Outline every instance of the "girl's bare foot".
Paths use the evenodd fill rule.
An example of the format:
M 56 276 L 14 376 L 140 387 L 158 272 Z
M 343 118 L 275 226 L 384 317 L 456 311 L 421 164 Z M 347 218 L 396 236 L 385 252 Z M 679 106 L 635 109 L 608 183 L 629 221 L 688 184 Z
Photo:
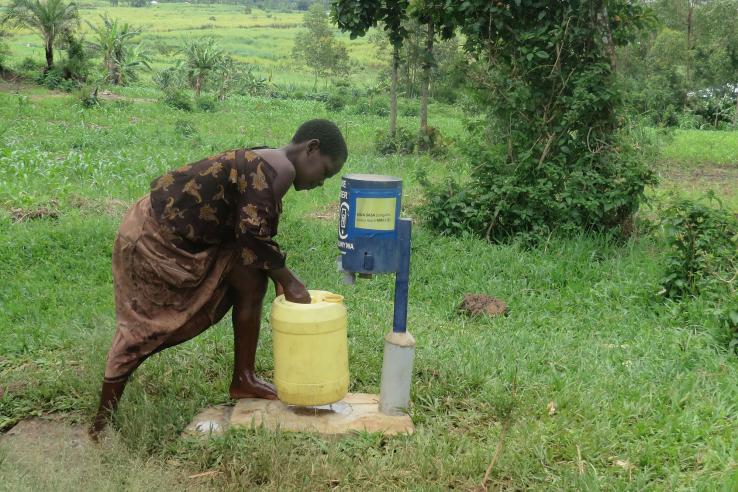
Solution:
M 245 371 L 232 381 L 229 390 L 230 399 L 253 398 L 258 398 L 272 400 L 277 400 L 277 394 L 274 386 L 257 378 L 253 372 Z

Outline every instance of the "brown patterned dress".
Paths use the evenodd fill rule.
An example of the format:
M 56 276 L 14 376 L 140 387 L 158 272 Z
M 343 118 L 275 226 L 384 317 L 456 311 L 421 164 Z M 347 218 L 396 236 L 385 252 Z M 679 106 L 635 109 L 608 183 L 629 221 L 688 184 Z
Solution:
M 153 353 L 191 338 L 218 321 L 230 306 L 226 278 L 237 261 L 248 268 L 271 269 L 284 267 L 285 256 L 273 238 L 277 233 L 281 202 L 274 196 L 273 187 L 276 171 L 252 149 L 236 149 L 199 161 L 163 175 L 152 183 L 151 193 L 136 203 L 123 219 L 113 250 L 113 272 L 116 306 L 116 330 L 106 365 L 105 378 L 109 383 L 125 378 L 146 358 Z

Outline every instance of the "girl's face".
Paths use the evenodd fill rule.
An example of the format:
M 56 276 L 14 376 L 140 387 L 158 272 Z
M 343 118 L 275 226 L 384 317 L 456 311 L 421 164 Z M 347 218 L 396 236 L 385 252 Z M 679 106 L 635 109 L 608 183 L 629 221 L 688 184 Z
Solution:
M 340 171 L 342 164 L 335 163 L 331 157 L 320 153 L 319 140 L 314 139 L 304 143 L 304 146 L 297 158 L 295 167 L 296 173 L 294 184 L 295 190 L 309 190 L 323 185 L 325 179 L 332 177 Z

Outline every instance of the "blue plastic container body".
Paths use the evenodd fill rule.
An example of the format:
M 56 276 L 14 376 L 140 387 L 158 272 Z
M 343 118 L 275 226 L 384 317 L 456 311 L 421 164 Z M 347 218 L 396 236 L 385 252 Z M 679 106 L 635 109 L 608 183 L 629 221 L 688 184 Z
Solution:
M 343 270 L 351 272 L 368 274 L 398 272 L 400 257 L 398 245 L 398 224 L 401 208 L 402 182 L 398 177 L 363 174 L 350 174 L 343 177 L 339 199 L 338 247 L 341 253 L 341 265 Z

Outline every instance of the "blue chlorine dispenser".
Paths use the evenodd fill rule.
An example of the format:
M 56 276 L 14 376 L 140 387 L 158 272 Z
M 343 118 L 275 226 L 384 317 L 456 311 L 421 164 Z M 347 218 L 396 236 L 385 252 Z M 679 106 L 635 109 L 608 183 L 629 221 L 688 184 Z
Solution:
M 338 259 L 339 270 L 343 272 L 345 283 L 354 284 L 356 275 L 362 278 L 371 278 L 372 274 L 395 273 L 394 311 L 393 330 L 386 335 L 381 381 L 379 411 L 387 415 L 400 415 L 406 412 L 409 405 L 412 371 L 415 349 L 415 340 L 406 328 L 412 220 L 400 217 L 402 190 L 402 180 L 396 177 L 370 174 L 349 174 L 342 178 L 339 206 L 338 248 L 341 254 Z

